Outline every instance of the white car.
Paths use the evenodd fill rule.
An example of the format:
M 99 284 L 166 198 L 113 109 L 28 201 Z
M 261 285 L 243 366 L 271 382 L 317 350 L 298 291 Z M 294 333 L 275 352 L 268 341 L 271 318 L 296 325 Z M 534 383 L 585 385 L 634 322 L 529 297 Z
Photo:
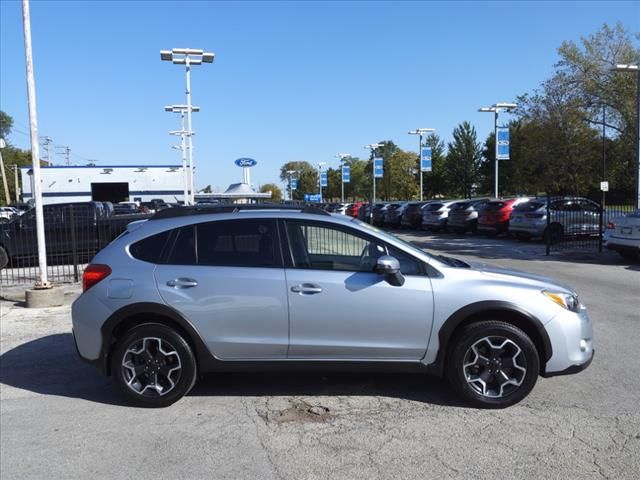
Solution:
M 12 207 L 0 207 L 0 222 L 7 222 L 14 218 L 14 217 L 19 215 L 16 209 Z
M 623 217 L 616 218 L 609 222 L 603 238 L 603 244 L 607 249 L 616 251 L 625 258 L 630 259 L 640 258 L 640 209 Z

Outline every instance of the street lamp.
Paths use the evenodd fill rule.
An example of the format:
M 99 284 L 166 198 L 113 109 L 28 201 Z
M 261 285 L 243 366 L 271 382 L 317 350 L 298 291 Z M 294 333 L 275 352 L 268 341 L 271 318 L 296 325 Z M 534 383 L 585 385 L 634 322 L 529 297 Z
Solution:
M 415 130 L 409 131 L 408 134 L 413 135 L 419 135 L 419 142 L 418 157 L 419 163 L 420 197 L 420 201 L 423 201 L 423 176 L 422 163 L 421 159 L 423 142 L 423 137 L 426 133 L 435 132 L 435 129 L 431 128 L 420 128 Z
M 335 157 L 340 159 L 341 177 L 341 203 L 344 203 L 344 169 L 343 171 L 345 159 L 346 160 L 352 158 L 352 155 L 344 153 L 338 153 Z
M 372 159 L 372 195 L 371 208 L 369 209 L 370 223 L 373 224 L 373 207 L 375 203 L 376 193 L 376 186 L 375 167 L 374 162 L 375 164 L 375 151 L 381 147 L 385 145 L 380 143 L 370 144 L 371 145 L 364 146 L 365 149 L 369 149 L 371 153 Z
M 640 208 L 640 72 L 639 65 L 623 64 L 618 64 L 611 71 L 620 72 L 635 73 L 637 80 L 636 103 L 637 101 L 636 110 L 636 152 L 637 164 L 635 170 L 636 182 L 636 208 Z
M 181 144 L 178 148 L 181 152 L 183 175 L 184 205 L 187 205 L 191 203 L 189 193 L 192 182 L 190 180 L 193 172 L 188 170 L 186 159 L 186 137 L 187 135 L 191 136 L 191 133 L 186 131 L 184 122 L 187 111 L 189 107 L 186 105 L 171 105 L 164 108 L 166 112 L 179 113 L 181 121 L 181 127 L 179 131 L 170 131 L 170 135 L 179 135 L 181 138 Z M 190 109 L 194 112 L 199 112 L 199 107 L 193 105 Z
M 192 122 L 191 115 L 192 111 L 191 96 L 190 65 L 200 65 L 203 63 L 212 63 L 216 54 L 197 49 L 176 48 L 171 50 L 161 50 L 160 55 L 162 61 L 170 61 L 175 64 L 180 65 L 185 65 L 186 69 L 187 123 L 189 150 L 189 156 L 190 186 L 191 194 L 190 203 L 193 204 L 195 199 L 194 178 L 194 171 L 192 133 Z
M 324 202 L 323 201 L 322 194 L 322 167 L 327 164 L 325 163 L 327 162 L 320 162 L 317 164 L 318 170 L 318 180 L 320 199 L 320 203 Z
M 288 177 L 289 196 L 289 200 L 291 201 L 293 200 L 292 193 L 292 185 L 291 178 L 292 180 L 292 175 L 298 171 L 294 170 L 287 170 L 286 173 Z
M 498 121 L 499 113 L 502 111 L 510 112 L 516 108 L 517 108 L 517 104 L 513 103 L 497 103 L 489 107 L 483 107 L 477 110 L 478 112 L 489 113 L 494 113 L 494 123 L 495 145 L 495 167 L 494 190 L 494 197 L 498 198 L 499 173 L 498 158 Z

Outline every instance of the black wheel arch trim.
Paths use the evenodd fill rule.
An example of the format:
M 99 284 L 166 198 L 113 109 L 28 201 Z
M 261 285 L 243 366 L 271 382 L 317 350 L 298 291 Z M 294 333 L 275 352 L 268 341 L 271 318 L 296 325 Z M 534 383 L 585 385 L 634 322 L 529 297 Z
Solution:
M 531 328 L 538 338 L 532 338 L 535 344 L 541 343 L 542 347 L 540 353 L 541 374 L 544 374 L 545 365 L 553 354 L 551 342 L 542 322 L 536 317 L 525 309 L 513 303 L 504 301 L 480 301 L 461 308 L 455 312 L 447 319 L 439 330 L 438 335 L 439 346 L 435 361 L 427 366 L 429 372 L 439 376 L 443 376 L 448 352 L 449 343 L 458 327 L 473 319 L 480 319 L 483 314 L 489 315 L 494 314 L 516 314 L 514 322 L 510 318 L 508 322 L 522 329 L 520 322 L 524 322 L 525 329 Z M 501 319 L 499 318 L 485 318 L 489 319 Z
M 206 364 L 213 360 L 217 361 L 210 352 L 193 325 L 186 319 L 179 312 L 173 308 L 164 304 L 149 302 L 141 302 L 125 306 L 114 312 L 104 323 L 101 328 L 102 340 L 102 345 L 99 358 L 91 363 L 99 369 L 104 374 L 109 374 L 109 355 L 113 347 L 114 331 L 124 322 L 133 317 L 141 315 L 146 315 L 166 318 L 178 326 L 187 336 L 186 340 L 192 347 L 199 366 Z M 164 323 L 160 321 L 157 323 Z

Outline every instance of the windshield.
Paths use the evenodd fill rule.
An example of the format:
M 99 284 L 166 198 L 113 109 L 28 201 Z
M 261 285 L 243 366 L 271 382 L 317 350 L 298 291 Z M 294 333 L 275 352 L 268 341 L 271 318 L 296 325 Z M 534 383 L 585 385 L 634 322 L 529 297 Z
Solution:
M 442 203 L 430 203 L 432 204 L 428 204 L 425 208 L 425 210 L 430 211 L 436 211 L 442 208 L 445 205 Z

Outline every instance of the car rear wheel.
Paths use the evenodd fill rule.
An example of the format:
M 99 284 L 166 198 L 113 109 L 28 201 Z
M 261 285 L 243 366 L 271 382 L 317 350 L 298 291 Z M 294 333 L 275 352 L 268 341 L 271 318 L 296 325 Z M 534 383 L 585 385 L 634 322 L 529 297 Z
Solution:
M 559 243 L 562 239 L 563 235 L 563 227 L 559 224 L 552 224 L 548 227 L 547 227 L 544 233 L 544 238 L 546 242 L 551 244 L 555 244 Z
M 518 240 L 522 241 L 526 241 L 530 239 L 531 237 L 531 235 L 527 233 L 517 232 L 516 231 L 515 235 Z
M 449 355 L 447 375 L 454 390 L 470 405 L 480 408 L 504 408 L 519 402 L 527 396 L 533 388 L 537 380 L 539 369 L 539 357 L 535 346 L 529 337 L 523 331 L 511 324 L 499 321 L 483 321 L 468 325 L 456 336 Z
M 111 359 L 111 368 L 115 381 L 129 401 L 136 405 L 146 407 L 165 407 L 171 405 L 188 393 L 195 384 L 197 373 L 196 359 L 187 341 L 176 330 L 161 324 L 150 323 L 135 327 L 124 335 L 117 343 Z

